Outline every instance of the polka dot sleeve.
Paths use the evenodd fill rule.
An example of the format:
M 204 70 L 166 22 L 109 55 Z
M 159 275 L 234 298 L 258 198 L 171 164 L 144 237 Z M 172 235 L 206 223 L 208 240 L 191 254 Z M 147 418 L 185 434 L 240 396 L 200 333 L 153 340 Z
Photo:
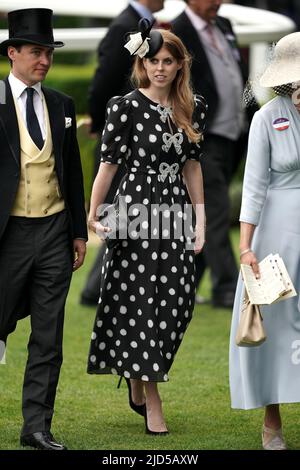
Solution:
M 195 104 L 195 108 L 193 116 L 193 127 L 199 131 L 202 134 L 201 139 L 198 143 L 191 143 L 191 150 L 188 158 L 192 160 L 200 161 L 202 154 L 202 146 L 201 144 L 203 139 L 203 135 L 205 130 L 205 123 L 206 119 L 207 105 L 205 99 L 200 95 L 194 95 Z
M 110 99 L 107 105 L 106 114 L 106 121 L 102 136 L 101 145 L 101 162 L 111 163 L 112 164 L 121 164 L 128 154 L 128 145 L 130 137 L 132 124 L 131 119 L 131 103 L 127 98 L 118 96 Z

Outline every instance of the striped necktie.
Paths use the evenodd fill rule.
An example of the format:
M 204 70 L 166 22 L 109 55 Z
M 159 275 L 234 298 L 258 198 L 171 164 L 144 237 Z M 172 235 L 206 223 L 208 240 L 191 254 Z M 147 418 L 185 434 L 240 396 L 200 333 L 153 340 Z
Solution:
M 208 35 L 209 41 L 211 45 L 220 57 L 221 56 L 223 55 L 223 52 L 220 47 L 217 40 L 213 25 L 209 23 L 207 23 L 207 25 L 205 29 L 207 31 Z

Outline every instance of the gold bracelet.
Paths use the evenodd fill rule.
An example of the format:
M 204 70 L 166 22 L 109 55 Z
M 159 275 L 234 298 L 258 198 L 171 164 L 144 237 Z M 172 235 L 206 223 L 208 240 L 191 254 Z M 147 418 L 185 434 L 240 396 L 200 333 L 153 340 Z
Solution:
M 252 250 L 253 249 L 249 248 L 244 250 L 240 253 L 240 258 L 244 255 L 250 252 L 252 252 Z

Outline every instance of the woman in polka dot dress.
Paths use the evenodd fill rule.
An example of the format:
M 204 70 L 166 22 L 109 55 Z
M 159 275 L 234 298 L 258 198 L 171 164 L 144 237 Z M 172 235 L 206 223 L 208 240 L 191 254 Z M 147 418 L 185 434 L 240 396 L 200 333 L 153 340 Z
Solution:
M 127 239 L 107 251 L 103 269 L 100 296 L 92 337 L 88 363 L 88 374 L 115 374 L 126 378 L 131 407 L 145 417 L 147 433 L 164 435 L 168 432 L 163 415 L 157 383 L 168 381 L 168 373 L 191 317 L 194 305 L 194 255 L 201 251 L 204 241 L 204 211 L 202 177 L 199 160 L 201 155 L 200 144 L 206 107 L 202 98 L 193 96 L 189 84 L 190 58 L 181 41 L 169 31 L 157 30 L 150 32 L 150 27 L 146 33 L 149 40 L 141 39 L 151 47 L 146 54 L 138 53 L 132 75 L 137 83 L 137 89 L 123 97 L 114 97 L 108 102 L 106 127 L 103 132 L 100 167 L 92 191 L 89 225 L 92 230 L 102 233 L 104 239 L 106 227 L 102 226 L 96 217 L 97 209 L 103 202 L 118 165 L 125 159 L 127 172 L 119 187 L 119 196 L 124 198 L 128 208 L 129 217 L 138 215 L 137 205 L 147 214 L 138 228 L 129 231 Z M 175 229 L 186 218 L 184 213 L 189 201 L 188 196 L 192 202 L 196 218 L 195 243 L 191 245 L 186 235 L 176 236 Z M 161 229 L 158 223 L 158 209 L 161 208 Z M 177 207 L 176 214 L 172 213 L 171 207 Z

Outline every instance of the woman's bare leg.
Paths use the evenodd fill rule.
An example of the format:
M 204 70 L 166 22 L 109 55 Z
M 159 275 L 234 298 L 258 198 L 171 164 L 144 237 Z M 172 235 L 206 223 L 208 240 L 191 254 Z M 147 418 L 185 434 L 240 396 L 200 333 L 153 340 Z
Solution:
M 144 382 L 146 394 L 146 405 L 147 419 L 148 429 L 153 432 L 167 432 L 167 428 L 165 422 L 162 409 L 162 404 L 158 390 L 157 383 L 155 382 Z
M 264 422 L 265 426 L 272 429 L 276 431 L 276 430 L 280 429 L 282 425 L 279 407 L 279 404 L 274 404 L 266 406 L 265 411 L 265 415 Z
M 130 379 L 130 381 L 132 397 L 134 404 L 138 405 L 142 405 L 144 404 L 146 400 L 144 392 L 144 382 L 140 380 L 136 379 Z
M 286 444 L 283 437 L 281 428 L 282 426 L 280 413 L 279 408 L 279 404 L 274 404 L 266 406 L 265 411 L 265 415 L 264 422 L 262 439 L 263 443 L 263 448 L 267 450 L 283 450 L 287 449 Z

